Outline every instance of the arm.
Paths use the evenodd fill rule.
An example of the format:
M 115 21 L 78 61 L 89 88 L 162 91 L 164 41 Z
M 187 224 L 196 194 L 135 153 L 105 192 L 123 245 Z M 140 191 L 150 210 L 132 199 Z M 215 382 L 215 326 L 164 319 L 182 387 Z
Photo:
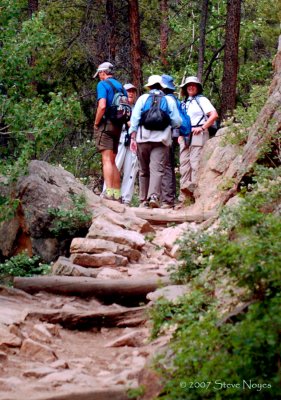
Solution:
M 137 101 L 133 109 L 132 114 L 130 121 L 130 124 L 129 133 L 132 134 L 132 132 L 137 132 L 138 127 L 141 116 L 142 109 L 146 100 L 148 96 L 149 95 L 142 95 Z
M 201 133 L 205 130 L 209 128 L 218 118 L 218 114 L 216 110 L 212 111 L 207 114 L 208 118 L 204 123 L 202 126 L 198 127 L 192 128 L 192 132 L 196 135 Z
M 168 96 L 166 96 L 166 99 L 168 103 L 170 119 L 171 119 L 171 126 L 174 128 L 180 127 L 182 120 L 181 118 L 178 110 L 176 101 L 172 98 Z
M 105 113 L 106 109 L 106 100 L 105 98 L 101 98 L 98 102 L 98 106 L 95 118 L 94 124 L 94 128 L 97 128 L 101 122 L 102 119 Z

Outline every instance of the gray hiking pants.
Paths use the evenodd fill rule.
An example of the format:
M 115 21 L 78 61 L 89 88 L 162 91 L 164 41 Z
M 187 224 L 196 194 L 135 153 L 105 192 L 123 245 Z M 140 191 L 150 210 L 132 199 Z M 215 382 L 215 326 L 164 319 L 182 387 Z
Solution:
M 148 200 L 152 195 L 156 195 L 160 200 L 162 178 L 163 176 L 169 152 L 169 147 L 164 145 L 162 142 L 146 142 L 142 143 L 137 143 L 137 154 L 139 162 L 139 175 L 140 197 L 141 202 Z

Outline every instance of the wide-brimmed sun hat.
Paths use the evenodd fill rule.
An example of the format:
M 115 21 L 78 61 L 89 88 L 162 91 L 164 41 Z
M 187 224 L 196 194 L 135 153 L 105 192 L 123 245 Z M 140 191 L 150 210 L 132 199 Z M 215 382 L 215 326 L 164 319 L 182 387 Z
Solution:
M 94 76 L 94 78 L 96 78 L 99 72 L 109 70 L 111 70 L 115 67 L 109 62 L 103 62 L 103 63 L 99 65 L 96 72 Z
M 163 88 L 166 88 L 171 90 L 175 90 L 176 88 L 173 81 L 174 81 L 173 77 L 169 75 L 164 74 L 161 76 L 162 80 L 162 84 L 161 84 Z
M 189 84 L 189 83 L 193 83 L 197 84 L 199 89 L 200 93 L 203 91 L 203 87 L 201 81 L 195 76 L 190 76 L 185 79 L 184 83 L 179 86 L 182 88 Z
M 148 81 L 146 85 L 143 86 L 148 87 L 149 87 L 154 85 L 158 83 L 159 84 L 161 85 L 162 81 L 162 79 L 160 75 L 151 75 L 148 79 Z

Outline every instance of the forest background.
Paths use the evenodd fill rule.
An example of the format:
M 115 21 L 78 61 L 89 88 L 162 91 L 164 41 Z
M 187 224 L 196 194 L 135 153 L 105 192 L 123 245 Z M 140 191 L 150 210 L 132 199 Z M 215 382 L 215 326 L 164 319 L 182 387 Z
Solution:
M 93 76 L 98 64 L 106 60 L 112 62 L 116 68 L 116 77 L 124 83 L 131 81 L 138 87 L 140 94 L 143 90 L 143 84 L 150 74 L 170 73 L 179 85 L 185 76 L 198 74 L 204 85 L 205 93 L 220 111 L 221 120 L 239 106 L 247 110 L 252 103 L 266 97 L 266 87 L 271 78 L 273 56 L 276 52 L 280 25 L 280 1 L 270 0 L 199 1 L 175 0 L 148 1 L 90 0 L 19 1 L 1 0 L 0 35 L 0 172 L 13 180 L 22 172 L 30 159 L 40 159 L 61 165 L 86 182 L 90 176 L 95 176 L 99 186 L 101 178 L 100 160 L 92 141 L 93 118 L 96 107 L 96 81 Z

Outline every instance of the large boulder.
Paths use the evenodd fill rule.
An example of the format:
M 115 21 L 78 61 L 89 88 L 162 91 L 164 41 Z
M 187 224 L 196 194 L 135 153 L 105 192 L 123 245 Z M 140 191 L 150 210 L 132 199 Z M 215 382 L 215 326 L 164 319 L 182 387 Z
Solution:
M 0 224 L 0 255 L 3 257 L 9 257 L 23 250 L 27 250 L 30 255 L 39 254 L 44 262 L 50 262 L 54 260 L 60 255 L 67 255 L 70 243 L 72 237 L 61 238 L 54 235 L 51 229 L 55 217 L 49 213 L 50 208 L 57 208 L 62 207 L 66 209 L 73 207 L 72 195 L 84 195 L 89 209 L 94 211 L 95 207 L 101 206 L 100 198 L 93 193 L 82 184 L 70 173 L 59 167 L 55 167 L 43 161 L 34 160 L 29 163 L 27 175 L 20 177 L 14 190 L 15 197 L 19 199 L 20 203 L 15 217 L 9 221 L 5 221 Z M 89 221 L 79 225 L 79 231 L 86 235 L 89 225 Z M 7 190 L 5 186 L 3 189 Z

